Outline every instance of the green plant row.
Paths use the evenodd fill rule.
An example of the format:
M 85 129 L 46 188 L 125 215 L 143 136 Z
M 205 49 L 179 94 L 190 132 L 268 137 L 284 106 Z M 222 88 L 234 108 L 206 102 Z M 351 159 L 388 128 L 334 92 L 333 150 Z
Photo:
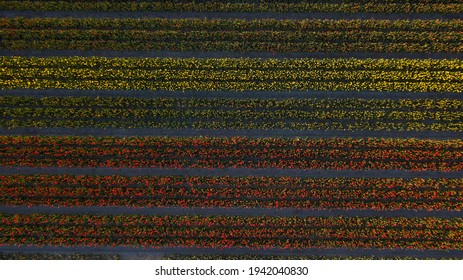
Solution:
M 301 1 L 295 2 L 250 2 L 245 1 L 241 2 L 231 1 L 192 1 L 181 2 L 172 0 L 164 1 L 127 1 L 123 2 L 119 1 L 21 1 L 11 1 L 5 0 L 0 2 L 0 9 L 5 10 L 57 11 L 93 11 L 112 12 L 116 11 L 139 12 L 255 12 L 332 12 L 355 13 L 363 12 L 378 13 L 441 13 L 446 14 L 461 13 L 463 10 L 463 6 L 461 2 L 449 1 L 433 3 L 434 2 L 420 1 L 405 2 L 399 1 L 390 2 L 380 1 L 325 1 L 313 3 Z
M 222 90 L 230 91 L 261 90 L 351 90 L 437 92 L 463 92 L 463 72 L 459 71 L 463 65 L 461 60 L 442 60 L 384 59 L 294 59 L 188 59 L 160 58 L 148 59 L 61 57 L 46 58 L 0 57 L 0 87 L 4 89 L 25 88 L 43 89 L 48 88 L 116 90 L 120 89 L 145 90 L 203 90 L 207 91 Z
M 414 130 L 463 131 L 463 101 L 444 99 L 405 100 L 329 99 L 315 99 L 301 100 L 289 99 L 281 100 L 271 99 L 267 100 L 205 99 L 158 98 L 154 99 L 136 98 L 92 98 L 88 97 L 44 98 L 0 97 L 0 113 L 4 118 L 0 122 L 0 126 L 12 128 L 17 127 L 145 127 L 168 128 L 213 128 L 256 129 L 331 129 L 354 130 L 362 129 L 373 130 Z

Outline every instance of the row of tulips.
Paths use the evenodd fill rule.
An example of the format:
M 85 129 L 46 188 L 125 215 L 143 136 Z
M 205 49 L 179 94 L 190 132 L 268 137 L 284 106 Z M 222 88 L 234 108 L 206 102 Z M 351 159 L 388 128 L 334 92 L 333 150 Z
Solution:
M 318 255 L 314 254 L 294 255 L 250 254 L 239 254 L 239 255 L 223 253 L 219 255 L 215 254 L 197 254 L 193 255 L 187 254 L 178 254 L 166 255 L 162 258 L 165 260 L 438 260 L 456 260 L 459 258 L 443 257 L 436 257 L 432 258 L 426 257 L 419 257 L 384 255 L 380 256 L 370 255 L 353 256 L 335 255 Z
M 462 53 L 463 49 L 460 42 L 447 42 L 433 41 L 428 43 L 412 42 L 393 42 L 393 43 L 377 41 L 373 42 L 348 42 L 344 43 L 330 42 L 318 42 L 314 41 L 304 42 L 283 42 L 279 41 L 265 42 L 253 42 L 243 41 L 248 38 L 252 38 L 253 34 L 242 34 L 243 39 L 234 41 L 164 41 L 148 42 L 143 39 L 132 39 L 129 41 L 122 42 L 115 40 L 98 39 L 86 40 L 77 39 L 72 36 L 65 36 L 59 35 L 60 39 L 45 39 L 41 38 L 36 35 L 31 39 L 24 39 L 4 40 L 0 42 L 0 49 L 19 50 L 83 50 L 136 51 L 199 51 L 203 52 L 216 51 L 247 52 L 265 52 L 280 53 L 299 52 L 310 53 L 314 52 L 329 53 L 363 52 L 390 53 L 438 53 L 442 52 L 451 53 Z M 125 34 L 125 36 L 136 36 L 133 34 Z M 323 36 L 329 36 L 326 34 L 320 34 Z
M 458 59 L 371 59 L 357 59 L 353 58 L 343 59 L 312 59 L 308 58 L 296 59 L 271 59 L 249 58 L 212 58 L 208 59 L 190 58 L 119 58 L 97 57 L 81 57 L 77 56 L 44 58 L 40 57 L 0 56 L 0 64 L 3 72 L 7 69 L 38 68 L 44 71 L 61 70 L 85 69 L 142 70 L 212 70 L 242 70 L 249 69 L 265 71 L 288 70 L 300 71 L 304 70 L 343 71 L 355 71 L 374 70 L 411 72 L 412 71 L 433 71 L 460 72 L 463 68 L 463 61 Z
M 37 68 L 33 67 L 9 68 L 4 67 L 0 77 L 5 79 L 4 84 L 8 85 L 16 80 L 33 81 L 45 83 L 45 79 L 49 79 L 58 84 L 62 82 L 71 83 L 73 79 L 80 83 L 103 82 L 107 80 L 116 82 L 122 81 L 125 76 L 127 84 L 145 84 L 149 85 L 151 80 L 154 84 L 183 83 L 190 81 L 197 83 L 215 83 L 222 84 L 227 82 L 234 83 L 265 83 L 272 84 L 277 82 L 302 84 L 302 85 L 325 81 L 334 83 L 363 82 L 375 84 L 376 79 L 380 82 L 416 83 L 429 81 L 438 84 L 453 84 L 460 85 L 463 78 L 463 74 L 459 72 L 435 71 L 413 71 L 409 72 L 397 70 L 368 70 L 354 69 L 350 71 L 334 70 L 309 70 L 305 71 L 285 70 L 233 69 L 209 71 L 204 70 L 174 69 L 176 68 L 151 70 L 133 69 L 89 69 Z
M 178 91 L 296 91 L 307 90 L 330 91 L 370 91 L 389 92 L 393 91 L 416 92 L 453 92 L 458 93 L 463 91 L 463 83 L 458 81 L 452 82 L 440 82 L 424 80 L 410 81 L 358 81 L 359 75 L 349 77 L 353 80 L 321 81 L 308 81 L 303 78 L 299 80 L 235 81 L 223 81 L 217 76 L 217 81 L 211 80 L 192 80 L 197 76 L 194 74 L 184 80 L 156 82 L 149 78 L 139 81 L 121 79 L 113 80 L 109 80 L 105 77 L 97 80 L 77 80 L 73 78 L 69 78 L 63 81 L 56 77 L 26 78 L 22 77 L 18 78 L 3 78 L 0 82 L 0 89 L 69 89 L 74 90 L 78 89 L 91 90 L 155 90 Z M 393 74 L 397 79 L 401 78 L 400 71 Z M 280 78 L 288 78 L 282 72 Z M 245 74 L 251 78 L 253 74 Z M 447 74 L 440 78 L 446 79 Z M 424 73 L 425 77 L 430 75 Z M 26 71 L 20 71 L 26 74 Z
M 122 11 L 131 12 L 276 12 L 280 13 L 295 12 L 330 12 L 353 13 L 365 12 L 372 13 L 439 13 L 448 14 L 461 13 L 463 9 L 461 2 L 452 0 L 433 2 L 418 0 L 404 2 L 402 1 L 384 1 L 376 0 L 372 1 L 356 0 L 331 1 L 327 0 L 314 2 L 298 1 L 279 1 L 275 2 L 261 1 L 240 1 L 218 0 L 186 2 L 172 0 L 164 1 L 89 1 L 82 0 L 76 1 L 63 0 L 51 1 L 40 1 L 34 0 L 30 1 L 2 0 L 0 3 L 0 9 L 7 10 L 48 11 L 89 11 L 112 12 Z
M 441 140 L 407 138 L 409 139 L 369 138 L 271 138 L 226 137 L 93 137 L 71 136 L 57 136 L 53 137 L 39 136 L 10 136 L 4 135 L 0 137 L 0 144 L 2 148 L 14 145 L 22 147 L 26 146 L 59 147 L 94 147 L 109 148 L 113 147 L 128 148 L 150 148 L 154 149 L 167 148 L 181 149 L 196 148 L 228 148 L 266 149 L 289 150 L 294 149 L 353 150 L 394 150 L 398 151 L 407 150 L 413 151 L 422 150 L 434 151 L 439 153 L 445 151 L 458 151 L 462 150 L 463 144 L 462 140 L 455 139 Z
M 463 147 L 461 141 L 456 140 L 374 139 L 301 139 L 289 140 L 268 138 L 255 140 L 240 137 L 228 138 L 173 138 L 169 137 L 155 138 L 146 137 L 130 140 L 134 138 L 54 137 L 0 136 L 1 147 L 0 165 L 5 166 L 112 167 L 200 168 L 267 168 L 360 170 L 365 169 L 390 170 L 430 170 L 455 171 L 463 169 Z M 146 146 L 150 141 L 157 142 L 157 146 Z M 140 143 L 140 146 L 131 146 L 132 141 Z M 114 143 L 128 144 L 130 146 L 120 146 Z M 272 141 L 280 147 L 271 147 Z M 95 144 L 81 145 L 86 142 Z M 63 142 L 70 145 L 58 145 Z M 443 147 L 454 147 L 447 150 Z M 323 145 L 316 145 L 319 141 Z M 293 146 L 294 141 L 298 146 Z
M 306 189 L 310 190 L 331 189 L 344 189 L 375 190 L 384 191 L 388 190 L 401 191 L 430 190 L 438 192 L 443 191 L 458 191 L 463 188 L 462 179 L 449 179 L 445 178 L 431 179 L 414 178 L 410 179 L 396 178 L 349 178 L 345 177 L 327 178 L 309 178 L 284 176 L 280 177 L 265 177 L 251 176 L 243 177 L 221 176 L 124 176 L 120 175 L 104 176 L 74 175 L 51 175 L 44 174 L 40 175 L 0 175 L 1 186 L 6 187 L 22 186 L 27 188 L 42 187 L 52 187 L 58 189 L 62 187 L 70 188 L 79 186 L 86 188 L 108 188 L 116 186 L 122 188 L 137 188 L 141 189 L 148 187 L 188 188 L 192 187 L 201 188 L 224 188 L 247 189 L 258 188 L 267 189 L 280 188 L 290 190 Z
M 354 110 L 368 110 L 372 111 L 383 110 L 412 111 L 451 111 L 455 114 L 463 109 L 463 101 L 459 99 L 441 98 L 416 98 L 412 99 L 408 98 L 393 99 L 337 98 L 306 98 L 302 99 L 288 98 L 283 98 L 279 99 L 273 98 L 264 99 L 256 98 L 246 98 L 242 99 L 228 98 L 202 98 L 190 97 L 186 98 L 166 97 L 145 98 L 133 97 L 122 97 L 106 95 L 107 96 L 89 97 L 84 96 L 78 97 L 69 97 L 41 96 L 42 92 L 38 92 L 35 96 L 15 96 L 14 92 L 5 91 L 4 95 L 0 97 L 0 105 L 2 108 L 7 107 L 38 107 L 65 108 L 69 107 L 84 108 L 101 108 L 130 109 L 137 108 L 160 109 L 186 109 L 190 108 L 209 109 L 219 110 L 220 108 L 227 109 L 262 111 L 263 110 L 305 110 L 309 111 L 318 110 L 339 110 L 343 109 L 347 111 Z
M 22 215 L 0 214 L 1 235 L 0 245 L 25 244 L 68 246 L 100 246 L 104 245 L 121 246 L 171 247 L 175 246 L 213 248 L 240 248 L 267 249 L 276 248 L 295 249 L 348 247 L 346 248 L 435 249 L 440 250 L 463 249 L 463 221 L 458 218 L 445 219 L 441 218 L 393 218 L 377 217 L 371 218 L 321 217 L 298 218 L 215 216 L 147 216 L 129 215 L 107 216 L 77 215 L 52 215 L 42 214 Z
M 43 253 L 22 253 L 16 252 L 18 253 L 0 253 L 0 260 L 119 260 L 120 256 L 115 254 L 109 255 L 111 254 L 55 254 L 49 253 L 51 254 Z
M 323 121 L 292 121 L 270 120 L 261 121 L 256 122 L 244 119 L 241 115 L 238 119 L 233 120 L 195 119 L 188 116 L 188 120 L 181 119 L 177 120 L 167 120 L 150 118 L 133 120 L 129 119 L 99 119 L 95 118 L 89 119 L 75 119 L 63 118 L 58 114 L 59 118 L 47 119 L 40 117 L 19 119 L 17 118 L 5 118 L 0 121 L 0 127 L 13 128 L 46 128 L 50 127 L 65 128 L 83 128 L 87 127 L 98 128 L 154 128 L 177 129 L 245 129 L 271 130 L 275 129 L 294 130 L 331 130 L 354 131 L 362 130 L 377 131 L 448 131 L 459 132 L 463 131 L 463 123 L 459 122 L 439 122 L 426 120 L 422 121 L 380 121 L 376 120 L 370 121 L 337 120 Z M 100 112 L 94 114 L 100 117 Z
M 77 119 L 95 118 L 93 122 L 99 118 L 119 118 L 123 120 L 130 118 L 144 119 L 153 120 L 158 119 L 162 120 L 171 119 L 195 119 L 198 121 L 209 119 L 233 121 L 262 121 L 266 122 L 273 121 L 324 121 L 328 120 L 345 121 L 431 121 L 458 122 L 462 120 L 463 116 L 463 112 L 459 111 L 418 111 L 386 110 L 368 111 L 362 108 L 364 110 L 333 110 L 328 111 L 328 108 L 321 108 L 317 110 L 294 110 L 276 109 L 270 108 L 266 110 L 256 111 L 252 109 L 238 110 L 225 109 L 220 110 L 196 108 L 181 108 L 169 109 L 129 108 L 125 109 L 111 108 L 52 108 L 20 107 L 13 108 L 0 108 L 0 113 L 6 118 L 16 118 L 20 119 L 27 118 L 48 118 Z
M 463 21 L 459 20 L 447 21 L 430 21 L 422 20 L 412 21 L 364 20 L 310 20 L 294 21 L 290 20 L 278 21 L 269 19 L 248 21 L 244 20 L 159 19 L 78 19 L 5 18 L 0 21 L 0 35 L 3 39 L 0 48 L 9 49 L 72 49 L 89 50 L 94 49 L 117 50 L 162 50 L 233 51 L 246 52 L 261 51 L 284 52 L 343 52 L 356 51 L 379 52 L 463 52 L 461 45 L 462 37 L 460 32 Z
M 286 59 L 282 60 L 246 59 L 146 59 L 62 57 L 44 58 L 0 57 L 0 89 L 27 88 L 43 89 L 48 88 L 75 89 L 126 90 L 199 90 L 212 91 L 217 90 L 234 91 L 257 90 L 279 90 L 283 91 L 298 90 L 405 91 L 428 92 L 463 92 L 462 60 L 367 59 Z
M 208 31 L 213 32 L 220 31 L 235 32 L 239 31 L 246 32 L 269 31 L 285 31 L 291 34 L 295 32 L 328 31 L 351 32 L 351 31 L 378 32 L 406 31 L 415 32 L 429 31 L 431 36 L 438 31 L 445 33 L 460 31 L 463 27 L 463 20 L 459 19 L 447 20 L 397 20 L 353 19 L 349 20 L 339 19 L 334 20 L 324 19 L 304 19 L 300 20 L 282 19 L 234 19 L 164 18 L 80 18 L 38 18 L 10 17 L 12 18 L 0 18 L 0 30 L 19 30 L 28 29 L 37 31 L 44 30 L 76 31 L 83 30 L 94 30 L 149 31 Z
M 145 177 L 101 176 L 71 176 L 67 175 L 53 176 L 44 175 L 34 176 L 14 175 L 12 176 L 0 176 L 2 183 L 0 187 L 0 204 L 5 205 L 21 205 L 34 206 L 38 205 L 57 206 L 102 206 L 161 207 L 177 206 L 184 207 L 235 207 L 329 209 L 396 209 L 459 210 L 463 209 L 462 188 L 462 179 L 442 179 L 436 180 L 388 178 L 384 179 L 340 178 L 304 178 L 282 177 L 273 178 L 263 177 Z
M 412 130 L 463 131 L 462 101 L 455 99 L 401 99 L 397 100 L 377 99 L 264 99 L 155 98 L 79 97 L 67 97 L 63 98 L 53 97 L 36 98 L 32 97 L 0 96 L 0 114 L 5 117 L 0 122 L 0 126 L 13 128 L 18 127 L 152 127 L 161 128 L 262 129 L 330 129 L 353 130 Z

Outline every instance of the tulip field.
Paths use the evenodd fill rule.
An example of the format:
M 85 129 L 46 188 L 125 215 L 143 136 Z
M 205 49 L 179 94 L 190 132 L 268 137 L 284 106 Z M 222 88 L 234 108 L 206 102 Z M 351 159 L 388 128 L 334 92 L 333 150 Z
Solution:
M 260 259 L 463 259 L 463 5 L 458 0 L 320 0 L 269 1 L 231 0 L 178 1 L 0 0 L 0 227 L 0 259 Z

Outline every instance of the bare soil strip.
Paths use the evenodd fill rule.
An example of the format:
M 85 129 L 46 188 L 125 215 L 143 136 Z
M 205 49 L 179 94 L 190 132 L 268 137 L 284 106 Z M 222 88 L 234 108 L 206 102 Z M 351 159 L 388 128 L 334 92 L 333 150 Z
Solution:
M 31 206 L 0 206 L 0 213 L 9 214 L 33 214 L 38 213 L 68 215 L 80 215 L 84 214 L 101 215 L 195 215 L 212 216 L 216 215 L 235 216 L 262 216 L 285 217 L 337 217 L 341 216 L 348 217 L 405 217 L 409 218 L 416 217 L 422 218 L 427 217 L 452 218 L 463 218 L 463 212 L 459 211 L 437 210 L 430 211 L 422 210 L 410 210 L 406 209 L 394 210 L 358 210 L 354 209 L 348 210 L 343 209 L 339 210 L 322 210 L 304 209 L 284 208 L 280 209 L 270 208 L 206 208 L 194 207 L 190 208 L 180 207 L 138 207 L 140 208 L 117 206 L 113 207 L 91 206 L 63 207 Z
M 400 249 L 365 249 L 361 248 L 351 249 L 344 248 L 322 249 L 317 248 L 301 250 L 291 250 L 275 248 L 262 250 L 243 248 L 220 249 L 198 248 L 171 247 L 167 248 L 155 248 L 123 247 L 119 246 L 113 247 L 108 246 L 92 247 L 85 246 L 71 247 L 45 246 L 25 245 L 5 245 L 0 248 L 0 252 L 5 253 L 13 253 L 17 252 L 24 253 L 73 254 L 114 254 L 119 255 L 121 259 L 135 260 L 138 259 L 159 259 L 173 254 L 182 255 L 250 255 L 248 254 L 267 256 L 271 255 L 288 256 L 312 256 L 335 257 L 356 257 L 373 256 L 377 258 L 416 258 L 420 259 L 431 258 L 435 259 L 448 258 L 463 258 L 463 252 L 458 250 L 443 251 L 439 250 L 422 250 Z
M 240 92 L 222 91 L 172 91 L 130 90 L 80 90 L 58 89 L 0 89 L 0 96 L 10 96 L 33 97 L 39 98 L 44 97 L 125 97 L 148 98 L 208 98 L 212 99 L 217 98 L 244 99 L 276 99 L 280 100 L 285 99 L 333 98 L 390 99 L 390 100 L 411 99 L 428 99 L 445 98 L 450 99 L 463 100 L 463 94 L 459 93 L 448 93 L 426 92 L 422 93 L 412 92 L 385 92 L 363 91 L 292 91 L 288 92 L 274 91 L 244 91 Z
M 0 174 L 24 174 L 30 175 L 39 174 L 58 175 L 62 174 L 77 175 L 95 175 L 108 176 L 112 175 L 133 176 L 230 176 L 240 177 L 251 176 L 268 176 L 275 177 L 284 176 L 303 177 L 326 178 L 346 177 L 349 178 L 428 178 L 432 179 L 445 178 L 463 178 L 463 171 L 446 172 L 438 171 L 424 171 L 420 172 L 400 170 L 323 170 L 277 169 L 268 168 L 264 169 L 233 168 L 215 169 L 208 169 L 204 168 L 190 169 L 134 168 L 116 168 L 106 167 L 94 168 L 90 167 L 74 168 L 48 167 L 43 168 L 39 167 L 0 167 Z
M 316 19 L 385 19 L 389 20 L 406 19 L 439 19 L 443 20 L 463 18 L 462 14 L 419 14 L 397 13 L 358 13 L 316 12 L 302 13 L 290 12 L 286 13 L 264 12 L 108 12 L 86 11 L 0 11 L 0 17 L 24 17 L 29 18 L 40 17 L 44 18 L 57 17 L 63 17 L 86 18 L 90 17 L 105 18 L 210 18 L 233 19 L 259 19 L 263 18 L 282 19 L 305 19 L 309 18 Z
M 105 136 L 122 137 L 144 136 L 181 137 L 234 137 L 238 136 L 245 137 L 253 137 L 260 138 L 264 137 L 288 138 L 301 137 L 306 138 L 337 137 L 360 138 L 370 137 L 395 138 L 438 139 L 436 140 L 455 139 L 463 139 L 463 132 L 437 131 L 369 131 L 365 130 L 355 131 L 325 130 L 285 130 L 281 129 L 261 130 L 257 129 L 247 130 L 217 129 L 168 129 L 146 128 L 102 128 L 104 129 L 95 128 L 0 128 L 0 135 L 16 135 L 33 136 L 37 135 L 50 136 L 90 136 L 101 137 Z
M 201 52 L 187 51 L 183 52 L 177 51 L 121 51 L 99 50 L 92 51 L 72 50 L 25 50 L 21 51 L 17 50 L 1 50 L 3 56 L 45 57 L 68 56 L 76 56 L 89 57 L 93 56 L 116 57 L 152 57 L 197 58 L 263 58 L 267 59 L 272 58 L 278 59 L 291 58 L 354 58 L 362 59 L 367 58 L 382 58 L 386 59 L 397 58 L 424 59 L 463 59 L 463 53 L 377 53 L 357 52 L 335 53 L 283 53 L 261 52 L 247 52 L 243 53 L 237 52 L 219 52 L 215 51 L 207 52 Z

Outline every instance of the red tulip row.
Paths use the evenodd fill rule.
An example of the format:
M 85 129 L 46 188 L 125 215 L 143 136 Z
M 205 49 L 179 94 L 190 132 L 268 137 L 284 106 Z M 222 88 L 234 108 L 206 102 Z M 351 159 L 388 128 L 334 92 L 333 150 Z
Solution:
M 463 220 L 458 218 L 449 219 L 433 218 L 377 218 L 315 217 L 303 218 L 247 217 L 213 216 L 209 217 L 195 216 L 148 216 L 126 215 L 117 216 L 61 215 L 47 215 L 43 214 L 23 215 L 0 214 L 0 245 L 25 244 L 69 246 L 79 245 L 90 246 L 110 245 L 115 246 L 143 246 L 152 247 L 175 246 L 217 248 L 235 247 L 242 248 L 258 248 L 262 249 L 277 248 L 297 249 L 347 247 L 356 248 L 398 248 L 421 249 L 463 249 Z
M 313 178 L 291 177 L 284 176 L 280 177 L 267 177 L 249 176 L 245 177 L 217 176 L 123 176 L 119 175 L 105 176 L 73 175 L 0 175 L 1 186 L 16 186 L 21 185 L 27 187 L 39 187 L 43 186 L 56 187 L 64 187 L 79 186 L 89 188 L 101 187 L 103 188 L 116 186 L 121 187 L 159 187 L 186 188 L 191 187 L 214 188 L 224 188 L 232 186 L 238 189 L 243 189 L 257 187 L 264 188 L 309 189 L 336 189 L 340 188 L 361 189 L 397 190 L 402 189 L 409 191 L 416 189 L 435 190 L 449 189 L 450 190 L 458 190 L 463 187 L 462 182 L 463 179 L 448 179 L 444 178 L 436 179 L 427 179 L 415 178 L 411 179 L 393 178 L 348 178 L 344 177 L 330 178 Z
M 326 148 L 349 149 L 401 149 L 459 150 L 463 149 L 463 140 L 441 140 L 423 139 L 425 140 L 411 138 L 405 139 L 379 138 L 274 138 L 267 137 L 263 138 L 233 137 L 122 137 L 93 137 L 71 136 L 57 136 L 53 137 L 43 136 L 12 136 L 0 135 L 0 146 L 16 145 L 29 146 L 33 145 L 54 146 L 98 146 L 109 147 L 113 146 L 124 147 L 135 147 L 158 148 L 164 147 L 177 148 L 235 146 L 262 148 Z
M 330 138 L 326 139 L 287 139 L 269 138 L 253 139 L 242 137 L 222 138 L 218 137 L 190 138 L 155 137 L 132 138 L 54 137 L 1 136 L 0 141 L 0 165 L 5 166 L 109 167 L 147 167 L 170 168 L 282 168 L 305 169 L 351 169 L 355 170 L 366 169 L 385 170 L 389 169 L 412 170 L 440 170 L 444 171 L 463 170 L 463 140 L 371 139 Z
M 42 175 L 36 176 L 10 175 L 0 177 L 0 205 L 22 205 L 33 206 L 37 205 L 58 206 L 98 206 L 163 207 L 173 206 L 188 207 L 235 207 L 333 209 L 419 209 L 434 210 L 438 209 L 457 210 L 463 209 L 463 179 L 426 180 L 422 179 L 374 178 L 370 179 L 356 178 L 321 178 L 267 177 L 183 177 L 179 176 L 155 177 L 91 176 L 76 176 L 62 175 L 56 176 Z

